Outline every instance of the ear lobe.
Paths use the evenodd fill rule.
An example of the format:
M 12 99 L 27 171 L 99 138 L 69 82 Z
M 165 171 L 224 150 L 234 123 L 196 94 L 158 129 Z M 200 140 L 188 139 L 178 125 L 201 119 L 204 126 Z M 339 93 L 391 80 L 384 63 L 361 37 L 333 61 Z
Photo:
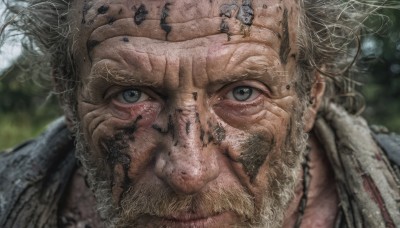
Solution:
M 319 108 L 322 102 L 326 84 L 324 78 L 319 74 L 321 73 L 317 72 L 315 74 L 315 80 L 313 83 L 310 93 L 310 100 L 309 104 L 306 109 L 304 115 L 304 122 L 305 120 L 304 130 L 305 132 L 309 132 L 312 128 L 314 124 Z

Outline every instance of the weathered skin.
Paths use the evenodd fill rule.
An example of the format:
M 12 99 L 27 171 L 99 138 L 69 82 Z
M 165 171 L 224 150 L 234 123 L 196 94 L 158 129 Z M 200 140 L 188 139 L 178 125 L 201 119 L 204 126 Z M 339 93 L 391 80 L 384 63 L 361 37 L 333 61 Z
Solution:
M 239 1 L 236 6 L 230 1 L 141 1 L 86 1 L 76 1 L 74 19 L 77 30 L 74 44 L 75 56 L 82 84 L 79 90 L 79 118 L 82 122 L 83 133 L 94 159 L 104 159 L 107 166 L 103 168 L 111 174 L 113 203 L 118 206 L 128 189 L 145 184 L 157 188 L 172 189 L 177 195 L 191 195 L 219 188 L 240 188 L 252 195 L 256 210 L 262 206 L 262 196 L 269 188 L 268 172 L 273 161 L 279 159 L 283 153 L 279 149 L 285 143 L 295 105 L 299 100 L 295 90 L 296 70 L 298 2 L 290 0 L 252 1 Z M 137 225 L 150 224 L 157 226 L 185 227 L 190 225 L 211 227 L 239 223 L 244 219 L 229 211 L 213 214 L 200 210 L 174 213 L 164 218 L 147 215 L 140 217 Z M 239 86 L 253 89 L 252 95 L 243 101 L 236 100 L 231 91 Z M 142 95 L 139 101 L 132 103 L 124 101 L 122 92 L 128 89 L 140 90 Z M 305 130 L 309 130 L 315 117 L 312 113 L 305 118 Z M 256 161 L 252 154 L 256 148 L 267 148 L 257 150 Z

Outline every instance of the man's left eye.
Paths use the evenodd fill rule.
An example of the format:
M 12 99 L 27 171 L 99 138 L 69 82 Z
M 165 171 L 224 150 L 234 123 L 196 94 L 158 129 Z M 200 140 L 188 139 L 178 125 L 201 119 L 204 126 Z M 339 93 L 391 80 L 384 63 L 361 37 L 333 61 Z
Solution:
M 117 98 L 116 98 L 119 102 L 127 104 L 137 103 L 148 99 L 149 97 L 148 95 L 144 93 L 140 90 L 136 89 L 126 89 L 117 95 Z
M 232 89 L 232 90 L 227 93 L 226 98 L 232 100 L 238 101 L 241 102 L 250 101 L 256 98 L 260 93 L 258 90 L 252 87 L 248 86 L 239 86 Z

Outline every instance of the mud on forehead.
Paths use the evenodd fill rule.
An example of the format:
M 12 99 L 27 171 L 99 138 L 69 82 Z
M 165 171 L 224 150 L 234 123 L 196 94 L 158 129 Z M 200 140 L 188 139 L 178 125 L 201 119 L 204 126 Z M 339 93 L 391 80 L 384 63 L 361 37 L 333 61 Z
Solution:
M 152 1 L 110 0 L 106 1 L 82 0 L 75 6 L 76 10 L 73 17 L 76 21 L 78 36 L 81 41 L 90 40 L 89 48 L 93 48 L 95 44 L 116 36 L 146 37 L 157 40 L 180 41 L 224 33 L 229 37 L 240 34 L 240 38 L 248 36 L 256 37 L 257 33 L 266 32 L 280 40 L 284 38 L 284 43 L 289 44 L 285 39 L 294 41 L 296 37 L 288 37 L 288 33 L 297 23 L 285 27 L 286 17 L 297 18 L 298 4 L 291 0 L 271 0 L 267 1 L 261 0 L 206 0 L 196 1 L 190 0 L 168 1 Z M 281 53 L 288 53 L 284 49 Z

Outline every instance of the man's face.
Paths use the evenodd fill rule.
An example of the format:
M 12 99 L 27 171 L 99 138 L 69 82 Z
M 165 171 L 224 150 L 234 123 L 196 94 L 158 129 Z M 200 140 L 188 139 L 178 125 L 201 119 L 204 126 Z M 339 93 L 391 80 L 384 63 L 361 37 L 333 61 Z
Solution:
M 78 144 L 84 144 L 78 153 L 89 174 L 89 180 L 94 190 L 103 216 L 120 226 L 132 225 L 154 227 L 216 227 L 235 225 L 275 226 L 279 225 L 288 202 L 291 198 L 301 151 L 304 146 L 301 119 L 302 105 L 296 93 L 296 34 L 299 9 L 294 0 L 253 1 L 249 0 L 160 1 L 104 0 L 83 0 L 74 4 L 75 13 L 71 14 L 76 22 L 77 31 L 74 44 L 75 58 L 82 83 L 78 93 L 78 116 L 82 135 L 78 134 Z

